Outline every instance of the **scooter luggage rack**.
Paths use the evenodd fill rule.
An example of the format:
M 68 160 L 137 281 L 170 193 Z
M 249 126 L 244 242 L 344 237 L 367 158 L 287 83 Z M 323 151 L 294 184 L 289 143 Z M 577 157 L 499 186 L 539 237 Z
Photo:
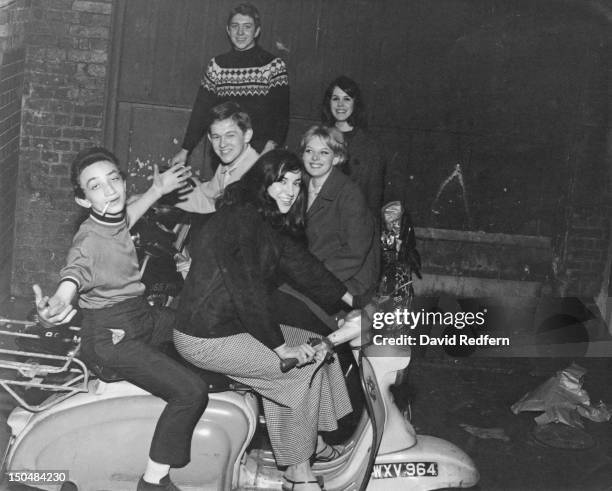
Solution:
M 9 370 L 20 376 L 25 380 L 19 380 L 11 378 L 4 378 L 4 372 L 0 377 L 0 384 L 16 401 L 22 407 L 33 412 L 40 412 L 53 406 L 77 393 L 88 391 L 89 372 L 85 364 L 77 357 L 81 341 L 77 341 L 75 345 L 64 355 L 60 355 L 16 349 L 0 348 L 0 369 Z M 45 337 L 40 335 L 21 331 L 37 326 L 34 322 L 0 318 L 0 342 L 11 339 L 38 339 L 44 342 Z M 18 387 L 39 389 L 53 393 L 38 404 L 30 404 L 14 389 Z M 66 378 L 56 383 L 45 381 L 45 378 L 56 374 L 66 374 Z M 76 327 L 69 327 L 76 334 L 80 329 Z M 60 363 L 50 364 L 54 361 Z

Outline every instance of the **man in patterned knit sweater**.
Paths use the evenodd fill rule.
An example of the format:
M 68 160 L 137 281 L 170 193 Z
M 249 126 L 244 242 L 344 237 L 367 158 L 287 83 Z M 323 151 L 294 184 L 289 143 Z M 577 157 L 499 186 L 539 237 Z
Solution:
M 287 132 L 289 113 L 289 83 L 287 69 L 283 60 L 267 52 L 256 44 L 261 28 L 259 12 L 252 4 L 246 3 L 237 6 L 230 11 L 226 29 L 233 48 L 230 52 L 212 58 L 207 67 L 195 100 L 181 149 L 171 160 L 172 164 L 185 163 L 190 153 L 197 145 L 211 123 L 208 118 L 211 108 L 225 101 L 232 100 L 239 103 L 251 118 L 254 133 L 251 145 L 259 154 L 283 145 Z

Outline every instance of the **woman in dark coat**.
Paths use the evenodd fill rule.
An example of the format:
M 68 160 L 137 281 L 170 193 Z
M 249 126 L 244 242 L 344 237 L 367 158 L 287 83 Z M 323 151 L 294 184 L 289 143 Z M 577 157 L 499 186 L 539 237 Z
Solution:
M 306 216 L 306 233 L 310 252 L 325 264 L 330 271 L 347 286 L 352 293 L 361 294 L 374 293 L 379 275 L 379 244 L 374 220 L 361 190 L 358 185 L 337 169 L 346 160 L 346 148 L 342 133 L 334 127 L 318 125 L 310 128 L 303 136 L 300 146 L 300 152 L 308 177 L 308 204 Z
M 253 388 L 262 395 L 269 435 L 278 466 L 288 466 L 285 475 L 287 490 L 312 491 L 320 489 L 310 467 L 309 458 L 326 444 L 317 436 L 317 432 L 337 429 L 337 420 L 352 411 L 339 363 L 326 364 L 317 370 L 327 350 L 314 350 L 306 341 L 315 335 L 306 330 L 284 325 L 275 308 L 272 294 L 280 281 L 287 281 L 331 313 L 341 299 L 350 305 L 354 302 L 345 286 L 308 252 L 303 242 L 305 200 L 301 161 L 293 154 L 283 150 L 274 150 L 263 155 L 240 181 L 228 187 L 218 206 L 218 210 L 193 240 L 192 251 L 193 261 L 182 292 L 174 339 L 178 351 L 188 361 L 200 367 L 222 373 Z M 287 358 L 298 358 L 301 367 L 282 374 L 278 361 Z
M 380 274 L 380 249 L 376 224 L 360 186 L 338 169 L 346 159 L 346 147 L 341 131 L 334 127 L 315 125 L 303 135 L 300 145 L 300 152 L 308 180 L 308 200 L 306 218 L 306 233 L 309 251 L 322 262 L 328 270 L 341 280 L 350 292 L 370 299 L 376 291 Z M 290 286 L 282 285 L 276 301 L 283 316 L 291 322 L 315 314 L 315 320 L 310 328 L 324 335 L 337 328 L 337 316 L 329 316 L 315 303 Z M 336 307 L 336 314 L 346 309 L 341 304 Z

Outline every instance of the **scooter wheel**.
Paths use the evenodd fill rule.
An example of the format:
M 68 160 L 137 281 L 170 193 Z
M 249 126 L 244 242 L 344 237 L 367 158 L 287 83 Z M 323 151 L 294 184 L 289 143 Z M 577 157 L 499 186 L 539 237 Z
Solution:
M 73 482 L 69 481 L 63 483 L 60 489 L 60 491 L 78 491 L 78 487 Z

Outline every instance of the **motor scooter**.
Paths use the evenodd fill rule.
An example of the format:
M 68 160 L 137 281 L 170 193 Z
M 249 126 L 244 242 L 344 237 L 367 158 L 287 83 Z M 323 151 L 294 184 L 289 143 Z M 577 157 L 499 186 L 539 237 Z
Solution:
M 80 359 L 80 328 L 63 326 L 45 330 L 34 322 L 0 318 L 0 385 L 19 403 L 7 419 L 12 435 L 3 456 L 1 470 L 7 477 L 9 488 L 72 491 L 133 491 L 143 469 L 156 422 L 165 404 L 162 400 L 125 381 L 121 381 Z M 417 435 L 411 423 L 394 403 L 390 388 L 407 377 L 411 354 L 408 346 L 378 346 L 369 342 L 372 306 L 359 315 L 353 310 L 342 322 L 358 368 L 366 407 L 353 432 L 340 448 L 340 455 L 329 462 L 313 463 L 313 471 L 329 491 L 361 490 L 380 491 L 400 489 L 426 490 L 470 487 L 477 484 L 479 475 L 471 459 L 454 444 L 432 436 Z M 193 367 L 209 385 L 210 395 L 209 403 L 194 432 L 192 443 L 192 460 L 186 467 L 172 470 L 172 479 L 182 490 L 279 490 L 282 483 L 282 471 L 277 468 L 271 451 L 256 444 L 254 437 L 262 419 L 258 397 L 251 389 L 221 375 Z M 182 252 L 188 227 L 165 209 L 152 216 L 154 233 L 141 234 L 143 280 L 147 263 L 164 254 L 175 257 Z M 383 238 L 392 257 L 413 255 L 416 267 L 419 260 L 409 235 L 410 227 L 397 225 L 403 214 L 396 203 L 387 222 L 396 224 Z M 402 298 L 412 298 L 411 278 L 402 268 L 389 267 L 385 274 L 385 295 L 396 308 Z M 159 234 L 157 222 L 165 216 L 162 229 L 175 231 L 176 237 Z M 153 295 L 149 302 L 158 303 L 158 293 L 152 288 Z M 188 258 L 181 254 L 177 263 L 188 263 Z M 278 366 L 282 370 L 291 369 L 291 363 Z M 167 304 L 170 298 L 164 296 L 162 303 Z
M 19 405 L 7 419 L 12 435 L 1 465 L 10 486 L 21 485 L 18 489 L 77 491 L 133 491 L 142 471 L 156 422 L 164 406 L 164 401 L 125 381 L 105 381 L 90 370 L 79 358 L 78 327 L 43 330 L 33 322 L 0 319 L 0 339 L 39 338 L 39 347 L 53 340 L 55 353 L 62 344 L 67 349 L 62 355 L 9 348 L 10 340 L 0 350 L 0 385 L 15 398 Z M 420 490 L 469 487 L 477 484 L 479 475 L 471 459 L 456 445 L 433 436 L 419 435 L 393 402 L 389 388 L 405 376 L 410 360 L 410 347 L 378 346 L 364 342 L 369 330 L 362 324 L 357 328 L 360 333 L 351 342 L 358 365 L 367 408 L 352 435 L 341 447 L 340 455 L 333 461 L 313 464 L 313 470 L 328 491 L 366 490 L 375 491 L 403 489 Z M 172 470 L 172 479 L 183 491 L 268 490 L 281 488 L 282 479 L 271 450 L 254 448 L 252 442 L 260 417 L 257 396 L 253 391 L 218 374 L 202 371 L 202 377 L 209 382 L 211 391 L 209 404 L 195 430 L 192 442 L 192 461 L 184 468 Z M 28 400 L 28 390 L 38 395 L 34 402 Z M 367 323 L 367 316 L 362 315 L 358 322 Z

